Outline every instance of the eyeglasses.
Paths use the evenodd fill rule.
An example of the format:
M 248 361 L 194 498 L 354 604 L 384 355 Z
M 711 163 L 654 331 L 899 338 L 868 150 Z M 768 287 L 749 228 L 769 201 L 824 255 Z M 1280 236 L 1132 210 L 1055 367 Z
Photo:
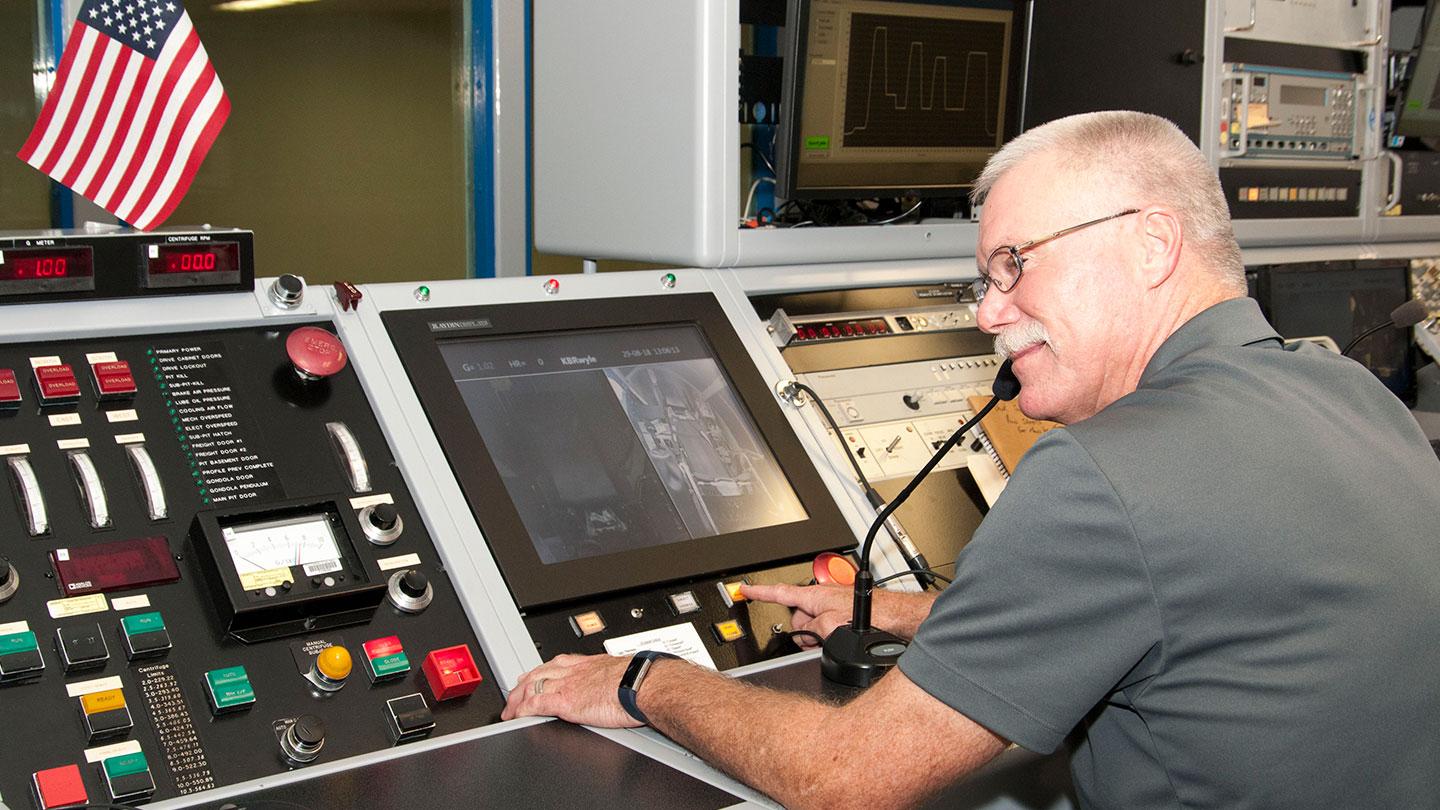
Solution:
M 987 256 L 984 266 L 979 270 L 979 278 L 971 285 L 976 301 L 982 301 L 990 287 L 1007 294 L 1019 281 L 1025 267 L 1025 260 L 1021 253 L 1074 232 L 1124 216 L 1137 213 L 1141 210 L 1132 208 L 1107 216 L 1062 229 L 1039 238 L 1013 245 L 1003 245 L 996 248 Z

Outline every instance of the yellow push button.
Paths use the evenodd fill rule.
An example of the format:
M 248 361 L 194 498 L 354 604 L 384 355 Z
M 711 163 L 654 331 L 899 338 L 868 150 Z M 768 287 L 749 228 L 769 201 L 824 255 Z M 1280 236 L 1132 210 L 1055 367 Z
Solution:
M 571 616 L 569 620 L 570 626 L 577 636 L 582 637 L 593 635 L 602 632 L 606 629 L 606 624 L 597 611 L 592 611 Z
M 82 709 L 86 715 L 93 715 L 102 712 L 123 709 L 127 706 L 122 689 L 113 689 L 81 696 Z
M 345 647 L 336 645 L 327 648 L 320 653 L 316 660 L 316 668 L 322 676 L 332 681 L 342 681 L 348 677 L 352 670 L 353 664 L 351 655 Z
M 715 623 L 712 628 L 715 635 L 718 640 L 723 643 L 729 643 L 745 638 L 746 634 L 737 620 L 729 620 Z
M 720 582 L 717 586 L 721 594 L 727 608 L 732 607 L 734 604 L 748 601 L 741 590 L 742 586 L 748 583 L 742 579 L 730 582 Z

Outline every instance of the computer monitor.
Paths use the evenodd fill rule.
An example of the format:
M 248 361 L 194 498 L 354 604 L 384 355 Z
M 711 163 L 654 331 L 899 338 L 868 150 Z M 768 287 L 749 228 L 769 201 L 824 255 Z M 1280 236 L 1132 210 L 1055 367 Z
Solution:
M 989 157 L 1018 131 L 1024 26 L 1015 2 L 1004 0 L 791 0 L 787 17 L 781 123 L 777 138 L 777 196 L 796 199 L 861 198 L 892 196 L 962 196 L 969 188 Z
M 1420 137 L 1440 137 L 1440 14 L 1437 10 L 1435 1 L 1431 0 L 1426 6 L 1416 53 L 1410 71 L 1410 77 L 1399 103 L 1396 125 L 1396 133 L 1403 136 Z
M 1366 330 L 1389 320 L 1391 311 L 1410 298 L 1407 262 L 1386 260 L 1340 261 L 1257 266 L 1259 302 L 1273 326 L 1285 338 L 1328 336 L 1338 346 L 1344 346 Z M 1402 400 L 1413 401 L 1415 394 L 1413 335 L 1410 329 L 1385 329 L 1368 337 L 1353 350 L 1352 356 L 1367 367 Z
M 385 313 L 385 321 L 458 481 L 521 609 L 813 555 L 821 551 L 855 546 L 855 538 L 713 295 L 704 294 Z

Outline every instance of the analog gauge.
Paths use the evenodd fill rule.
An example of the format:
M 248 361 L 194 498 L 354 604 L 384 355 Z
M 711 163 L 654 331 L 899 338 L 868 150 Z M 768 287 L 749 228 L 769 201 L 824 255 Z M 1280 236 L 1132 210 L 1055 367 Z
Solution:
M 328 515 L 319 514 L 227 527 L 221 532 L 233 562 L 236 573 L 241 576 L 271 570 L 338 562 L 342 557 Z

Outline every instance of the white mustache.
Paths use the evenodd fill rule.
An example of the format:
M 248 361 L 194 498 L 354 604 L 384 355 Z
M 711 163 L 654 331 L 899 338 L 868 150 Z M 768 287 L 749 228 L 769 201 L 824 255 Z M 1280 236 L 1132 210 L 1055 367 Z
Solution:
M 1031 346 L 1040 343 L 1049 343 L 1049 337 L 1048 332 L 1042 324 L 1037 321 L 1030 321 L 1011 327 L 1007 328 L 996 334 L 994 341 L 995 352 L 1006 359 Z

